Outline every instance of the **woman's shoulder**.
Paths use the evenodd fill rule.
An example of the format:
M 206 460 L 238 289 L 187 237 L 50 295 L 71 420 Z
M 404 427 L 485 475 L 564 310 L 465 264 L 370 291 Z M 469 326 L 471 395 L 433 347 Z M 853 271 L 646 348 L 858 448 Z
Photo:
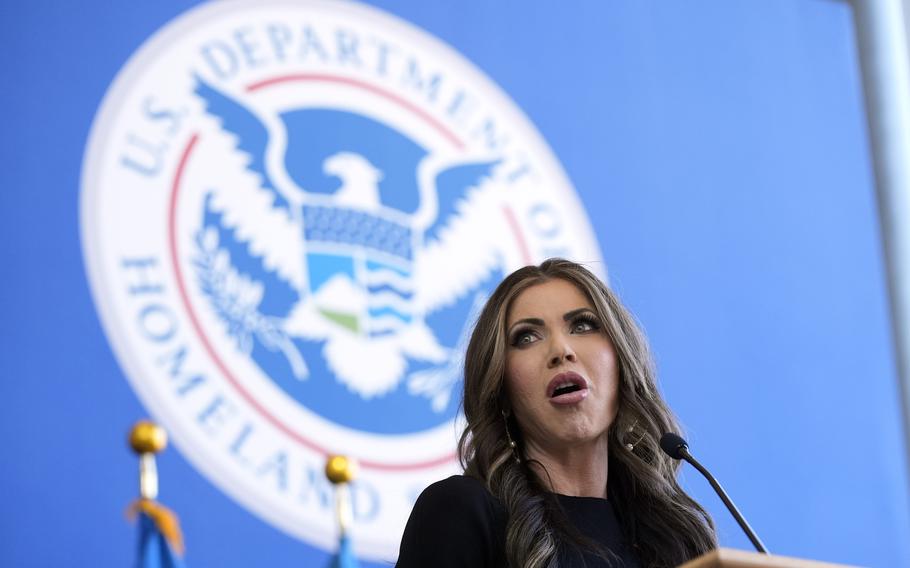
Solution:
M 446 479 L 434 483 L 425 488 L 418 499 L 418 504 L 422 501 L 428 504 L 436 504 L 446 506 L 454 506 L 459 508 L 470 505 L 483 504 L 493 507 L 498 506 L 498 502 L 489 491 L 483 482 L 475 478 L 463 475 L 454 475 Z
M 505 522 L 505 511 L 498 500 L 489 491 L 484 482 L 472 477 L 461 475 L 455 475 L 446 479 L 433 483 L 422 492 L 415 503 L 412 516 L 416 516 L 425 522 L 431 521 L 438 515 L 443 523 L 451 519 L 459 519 L 462 524 L 481 526 L 485 531 Z
M 481 481 L 467 476 L 453 476 L 428 486 L 418 497 L 407 524 L 402 540 L 398 566 L 477 567 L 502 565 L 505 522 L 505 513 L 498 500 L 493 497 Z

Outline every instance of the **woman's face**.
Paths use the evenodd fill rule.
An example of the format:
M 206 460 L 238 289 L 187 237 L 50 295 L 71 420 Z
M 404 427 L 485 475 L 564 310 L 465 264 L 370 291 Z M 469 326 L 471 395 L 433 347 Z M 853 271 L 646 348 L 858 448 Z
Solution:
M 573 283 L 560 279 L 554 279 L 530 287 L 520 293 L 514 301 L 507 315 L 507 332 L 506 387 L 512 409 L 529 447 L 555 452 L 565 451 L 570 446 L 602 439 L 615 418 L 618 406 L 618 365 L 613 345 L 604 332 L 591 302 Z

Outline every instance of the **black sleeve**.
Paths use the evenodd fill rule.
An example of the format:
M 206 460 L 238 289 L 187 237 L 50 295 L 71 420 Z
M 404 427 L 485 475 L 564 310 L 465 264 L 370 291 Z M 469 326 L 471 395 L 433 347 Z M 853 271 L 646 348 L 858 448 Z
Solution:
M 403 534 L 397 568 L 479 568 L 504 566 L 504 512 L 480 481 L 462 476 L 454 476 L 432 485 L 422 492 L 415 504 Z

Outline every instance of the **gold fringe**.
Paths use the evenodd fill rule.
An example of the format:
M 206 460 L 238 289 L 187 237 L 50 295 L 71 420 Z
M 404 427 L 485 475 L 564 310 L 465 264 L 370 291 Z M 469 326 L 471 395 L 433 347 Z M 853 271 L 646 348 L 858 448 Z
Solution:
M 177 515 L 171 510 L 157 502 L 149 499 L 140 498 L 133 502 L 127 510 L 127 517 L 131 520 L 135 520 L 140 512 L 147 514 L 155 523 L 158 529 L 177 554 L 182 556 L 184 552 L 184 542 Z

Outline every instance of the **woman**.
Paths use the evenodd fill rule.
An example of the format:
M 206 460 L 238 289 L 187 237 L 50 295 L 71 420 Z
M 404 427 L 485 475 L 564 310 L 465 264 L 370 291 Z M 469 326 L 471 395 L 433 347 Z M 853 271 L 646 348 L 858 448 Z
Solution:
M 677 485 L 677 463 L 658 449 L 662 433 L 679 431 L 678 424 L 658 391 L 646 342 L 631 316 L 609 289 L 584 267 L 566 260 L 553 259 L 517 270 L 499 285 L 480 314 L 466 353 L 463 404 L 467 425 L 458 447 L 465 473 L 429 486 L 417 500 L 402 539 L 398 567 L 508 567 L 517 568 L 596 566 L 673 567 L 716 547 L 713 524 L 708 514 Z

